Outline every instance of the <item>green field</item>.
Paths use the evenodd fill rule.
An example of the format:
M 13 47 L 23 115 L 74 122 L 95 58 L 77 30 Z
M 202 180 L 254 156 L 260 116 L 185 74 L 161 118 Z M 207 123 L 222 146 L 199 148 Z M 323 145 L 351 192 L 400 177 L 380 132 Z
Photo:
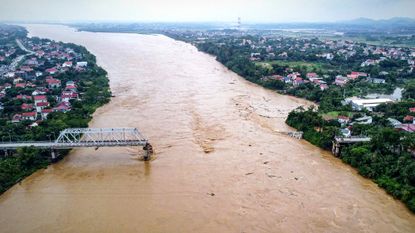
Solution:
M 311 72 L 317 70 L 324 70 L 326 69 L 324 65 L 320 63 L 315 63 L 300 61 L 284 61 L 274 60 L 276 61 L 262 62 L 255 62 L 255 64 L 262 66 L 265 68 L 271 68 L 272 63 L 273 64 L 277 64 L 283 66 L 287 66 L 291 68 L 302 67 L 307 67 L 307 71 Z

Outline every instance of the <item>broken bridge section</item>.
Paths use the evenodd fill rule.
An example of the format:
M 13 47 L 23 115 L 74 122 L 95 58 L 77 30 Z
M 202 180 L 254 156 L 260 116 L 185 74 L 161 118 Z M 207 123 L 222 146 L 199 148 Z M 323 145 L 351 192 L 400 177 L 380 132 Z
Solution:
M 144 157 L 147 161 L 153 152 L 153 150 L 147 139 L 139 132 L 137 128 L 69 128 L 62 131 L 56 140 L 47 142 L 43 141 L 33 142 L 18 142 L 0 143 L 0 149 L 4 150 L 7 155 L 7 150 L 13 150 L 24 147 L 32 147 L 44 149 L 51 149 L 52 159 L 55 159 L 56 150 L 61 149 L 69 149 L 79 147 L 92 147 L 96 148 L 103 147 L 115 147 L 138 146 L 142 146 L 146 152 Z

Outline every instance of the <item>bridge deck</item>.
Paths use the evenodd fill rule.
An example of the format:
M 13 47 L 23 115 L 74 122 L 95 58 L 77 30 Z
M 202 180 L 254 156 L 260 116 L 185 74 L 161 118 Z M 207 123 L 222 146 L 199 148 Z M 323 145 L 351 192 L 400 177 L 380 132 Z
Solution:
M 117 141 L 104 141 L 98 142 L 94 141 L 88 142 L 64 143 L 48 142 L 49 141 L 43 142 L 39 141 L 35 142 L 20 142 L 4 143 L 0 143 L 0 149 L 15 149 L 23 147 L 34 147 L 44 149 L 68 149 L 78 147 L 112 147 L 135 146 L 145 146 L 148 140 L 133 140 Z
M 335 140 L 338 143 L 351 143 L 366 142 L 370 142 L 371 140 L 371 138 L 369 137 L 352 137 L 346 138 L 340 137 L 336 137 Z

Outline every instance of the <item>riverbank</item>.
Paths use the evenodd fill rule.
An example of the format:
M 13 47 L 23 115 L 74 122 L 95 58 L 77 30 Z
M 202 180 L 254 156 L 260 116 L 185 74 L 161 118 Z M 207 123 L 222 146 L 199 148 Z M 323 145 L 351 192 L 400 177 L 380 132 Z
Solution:
M 46 69 L 53 65 L 61 65 L 62 61 L 50 57 L 46 66 L 33 66 L 32 73 L 34 69 L 42 74 L 35 78 L 29 79 L 30 73 L 19 73 L 25 80 L 20 77 L 23 88 L 10 87 L 2 99 L 5 107 L 1 114 L 0 138 L 7 138 L 11 141 L 47 141 L 54 140 L 64 128 L 79 128 L 86 127 L 96 109 L 109 102 L 110 93 L 106 71 L 96 65 L 95 57 L 84 48 L 73 44 L 60 44 L 44 39 L 43 46 L 53 43 L 57 47 L 61 47 L 68 51 L 77 51 L 78 59 L 82 58 L 88 65 L 80 71 L 73 69 L 60 70 L 48 78 L 55 80 L 55 88 L 50 88 L 45 80 Z M 0 193 L 4 192 L 17 183 L 38 170 L 45 168 L 53 162 L 50 156 L 50 151 L 33 148 L 23 148 L 14 152 L 8 151 L 0 158 Z M 27 56 L 33 56 L 32 61 L 40 61 L 42 56 L 35 56 L 35 52 L 26 48 L 19 39 L 23 39 L 27 42 L 39 41 L 35 38 L 29 39 L 26 34 L 20 38 L 14 39 L 18 46 L 28 54 L 23 55 L 21 60 Z M 72 98 L 66 102 L 58 95 L 61 90 L 61 84 L 72 83 L 70 95 L 76 94 L 76 98 Z M 36 108 L 33 112 L 33 106 L 37 104 L 32 99 L 43 96 L 46 110 Z M 34 116 L 30 119 L 22 119 L 21 115 L 25 114 L 31 110 Z M 58 160 L 68 154 L 68 150 L 60 150 Z M 0 82 L 10 84 L 14 79 L 4 78 Z M 13 73 L 17 70 L 17 64 L 9 71 Z M 32 87 L 26 87 L 26 82 L 32 86 L 31 82 L 37 84 Z M 22 113 L 21 106 L 30 106 Z M 43 94 L 32 95 L 36 91 Z M 24 95 L 24 100 L 17 98 Z M 59 53 L 57 48 L 53 53 Z M 55 106 L 63 106 L 66 108 L 59 108 Z M 10 154 L 15 152 L 16 156 Z
M 242 48 L 234 49 L 239 45 L 234 38 L 233 44 L 205 42 L 205 38 L 195 38 L 174 32 L 166 34 L 175 39 L 191 43 L 201 51 L 212 55 L 220 63 L 249 81 L 282 94 L 290 94 L 318 102 L 320 106 L 311 110 L 302 108 L 291 111 L 288 116 L 286 123 L 299 131 L 304 131 L 304 139 L 316 146 L 331 152 L 334 137 L 346 137 L 364 135 L 373 139 L 367 143 L 360 143 L 349 146 L 344 146 L 340 159 L 353 167 L 363 176 L 372 180 L 392 196 L 406 204 L 409 210 L 415 213 L 415 175 L 412 171 L 415 163 L 412 153 L 415 143 L 413 132 L 405 132 L 398 127 L 393 127 L 388 123 L 388 119 L 398 119 L 403 122 L 406 117 L 411 117 L 411 122 L 415 114 L 409 110 L 415 106 L 414 100 L 408 99 L 395 103 L 382 105 L 375 109 L 376 113 L 365 109 L 357 110 L 348 105 L 344 105 L 345 93 L 349 86 L 365 85 L 361 88 L 365 93 L 366 80 L 358 85 L 356 79 L 341 87 L 333 85 L 327 86 L 327 90 L 320 90 L 315 84 L 305 83 L 302 78 L 297 78 L 293 82 L 298 79 L 302 82 L 286 89 L 287 85 L 284 81 L 285 77 L 277 75 L 267 76 L 265 71 L 257 67 L 256 63 L 249 60 Z M 362 124 L 353 121 L 363 117 L 370 117 L 370 124 Z M 338 116 L 326 121 L 323 116 L 331 112 L 338 112 Z M 293 69 L 299 75 L 306 76 L 305 72 L 298 73 L 299 70 Z M 277 69 L 283 69 L 284 65 L 278 65 Z M 306 73 L 312 75 L 318 77 L 317 73 Z M 346 118 L 347 122 L 342 122 L 341 117 Z M 344 129 L 350 135 L 344 135 Z M 253 41 L 259 39 L 252 36 Z M 274 76 L 279 76 L 277 81 Z M 242 40 L 246 41 L 248 37 Z
M 290 111 L 300 106 L 308 106 L 309 102 L 270 91 L 246 81 L 191 45 L 162 36 L 128 34 L 76 32 L 68 27 L 34 25 L 29 27 L 30 34 L 83 45 L 97 57 L 97 63 L 108 72 L 111 89 L 116 98 L 95 112 L 89 127 L 137 127 L 155 145 L 155 159 L 147 164 L 137 160 L 137 148 L 107 148 L 74 150 L 60 162 L 30 176 L 0 196 L 0 226 L 3 232 L 210 232 L 311 232 L 394 232 L 413 232 L 415 218 L 401 203 L 392 199 L 373 183 L 360 177 L 351 169 L 325 152 L 305 142 L 277 133 L 290 129 L 284 121 Z M 306 211 L 313 215 L 303 215 Z

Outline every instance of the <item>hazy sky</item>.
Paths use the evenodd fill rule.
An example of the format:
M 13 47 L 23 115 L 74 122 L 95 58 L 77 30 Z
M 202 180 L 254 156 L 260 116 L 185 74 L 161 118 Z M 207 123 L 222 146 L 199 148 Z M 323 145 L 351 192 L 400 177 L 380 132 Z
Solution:
M 415 18 L 415 0 L 0 0 L 0 20 L 32 20 L 36 21 L 53 20 L 59 21 L 100 20 L 109 21 L 113 20 L 130 21 L 225 21 L 230 22 L 235 21 L 239 15 L 243 22 L 258 22 L 323 21 L 334 21 L 351 19 L 361 17 L 366 17 L 378 19 L 400 16 Z

